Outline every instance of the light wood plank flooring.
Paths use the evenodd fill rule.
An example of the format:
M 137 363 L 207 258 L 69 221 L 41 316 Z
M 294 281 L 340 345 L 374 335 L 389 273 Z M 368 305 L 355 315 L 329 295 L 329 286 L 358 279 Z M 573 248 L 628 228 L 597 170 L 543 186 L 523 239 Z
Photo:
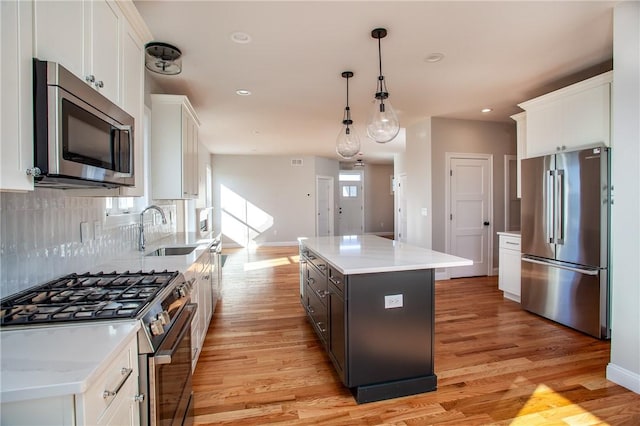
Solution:
M 223 269 L 222 299 L 217 306 L 193 380 L 195 396 L 195 421 L 196 425 L 217 424 L 250 425 L 276 424 L 283 425 L 323 424 L 328 425 L 420 425 L 437 424 L 474 425 L 640 425 L 640 396 L 605 379 L 605 369 L 609 359 L 609 343 L 600 341 L 521 310 L 518 304 L 504 299 L 498 290 L 496 276 L 436 282 L 435 371 L 438 377 L 438 391 L 390 400 L 358 405 L 339 381 L 327 356 L 317 340 L 300 304 L 297 246 L 247 250 L 225 251 L 229 256 Z

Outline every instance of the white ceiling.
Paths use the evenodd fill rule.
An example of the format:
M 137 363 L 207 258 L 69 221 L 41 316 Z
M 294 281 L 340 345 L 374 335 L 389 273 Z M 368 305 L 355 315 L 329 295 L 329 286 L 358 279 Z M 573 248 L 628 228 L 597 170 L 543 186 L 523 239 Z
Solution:
M 394 151 L 403 149 L 404 140 L 381 145 L 366 139 L 363 126 L 375 91 L 378 71 L 377 41 L 371 37 L 371 30 L 380 26 L 388 29 L 388 36 L 382 40 L 382 65 L 392 104 L 398 111 L 402 128 L 430 116 L 493 121 L 511 121 L 509 115 L 519 112 L 518 103 L 540 93 L 540 88 L 612 59 L 612 10 L 616 1 L 495 1 L 406 1 L 195 1 L 142 0 L 134 2 L 156 40 L 174 44 L 182 50 L 183 72 L 175 77 L 146 73 L 167 93 L 188 95 L 201 120 L 200 140 L 214 154 L 239 154 L 317 155 L 336 158 L 335 145 L 345 106 L 346 86 L 340 72 L 350 70 L 356 74 L 349 82 L 350 104 L 354 121 L 362 141 L 362 158 L 367 162 L 389 161 Z M 229 36 L 237 30 L 249 34 L 252 40 L 247 44 L 234 43 Z M 429 63 L 424 58 L 436 52 L 446 55 L 441 62 Z M 236 89 L 250 89 L 252 96 L 237 96 Z M 479 112 L 482 107 L 491 107 L 493 112 L 486 114 Z

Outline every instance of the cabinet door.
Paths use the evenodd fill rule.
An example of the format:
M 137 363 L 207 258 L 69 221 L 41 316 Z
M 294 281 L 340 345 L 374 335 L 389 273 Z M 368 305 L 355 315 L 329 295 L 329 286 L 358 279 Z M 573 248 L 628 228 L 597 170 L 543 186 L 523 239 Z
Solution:
M 544 105 L 539 106 L 531 110 L 527 110 L 527 124 L 526 129 L 527 153 L 527 157 L 534 157 L 554 153 L 558 147 L 563 145 L 562 124 L 562 100 L 557 100 Z
M 55 2 L 44 0 L 36 0 L 34 4 L 34 43 L 35 49 L 34 56 L 41 60 L 58 62 L 71 72 L 82 79 L 86 78 L 85 69 L 85 52 L 84 47 L 88 41 L 84 27 L 86 10 L 89 6 L 89 2 L 79 1 L 71 1 Z
M 144 143 L 144 74 L 144 52 L 143 44 L 127 22 L 124 22 L 124 28 L 122 40 L 122 87 L 121 96 L 123 109 L 135 118 L 134 140 L 134 161 L 135 187 L 120 188 L 120 195 L 127 196 L 143 196 L 145 180 Z
M 345 330 L 345 311 L 344 300 L 336 287 L 331 284 L 329 286 L 329 316 L 328 320 L 329 324 L 328 350 L 331 358 L 342 381 L 345 382 L 345 373 L 344 369 L 345 363 L 345 341 L 346 337 Z
M 114 3 L 104 0 L 90 1 L 90 51 L 86 54 L 89 61 L 87 65 L 87 74 L 93 75 L 96 79 L 94 86 L 104 95 L 115 103 L 121 105 L 119 90 L 120 63 L 120 30 L 121 20 L 118 8 Z
M 599 86 L 587 89 L 571 95 L 564 100 L 563 111 L 564 118 L 563 123 L 564 145 L 568 148 L 574 149 L 584 146 L 598 144 L 610 145 L 610 84 L 604 84 Z
M 521 295 L 521 254 L 519 250 L 514 250 L 501 248 L 499 252 L 499 289 L 503 291 L 505 297 L 518 301 Z
M 22 191 L 33 190 L 33 178 L 26 174 L 27 169 L 33 167 L 33 152 L 32 63 L 32 21 L 33 11 L 31 2 L 19 1 L 0 1 L 0 13 L 2 31 L 1 46 L 2 54 L 0 92 L 2 96 L 0 136 L 2 141 L 0 156 L 0 190 L 15 190 Z
M 182 163 L 181 167 L 182 171 L 181 178 L 182 176 L 182 192 L 184 198 L 191 198 L 191 184 L 190 180 L 191 172 L 191 167 L 190 148 L 191 140 L 190 140 L 193 130 L 188 112 L 185 107 L 182 107 Z

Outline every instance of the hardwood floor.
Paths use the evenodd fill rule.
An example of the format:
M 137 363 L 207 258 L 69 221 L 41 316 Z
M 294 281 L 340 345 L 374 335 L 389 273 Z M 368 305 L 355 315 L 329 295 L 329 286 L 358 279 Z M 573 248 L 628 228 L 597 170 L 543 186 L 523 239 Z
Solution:
M 471 425 L 640 425 L 640 396 L 605 379 L 605 369 L 609 359 L 609 343 L 598 340 L 523 311 L 516 303 L 503 299 L 495 276 L 436 282 L 435 371 L 438 377 L 438 390 L 424 394 L 359 405 L 340 382 L 328 357 L 320 345 L 300 305 L 297 247 L 272 247 L 255 250 L 224 250 L 229 255 L 223 270 L 222 300 L 218 303 L 193 380 L 196 425 L 217 424 L 252 425 L 272 424 L 289 425 L 417 425 L 440 424 Z

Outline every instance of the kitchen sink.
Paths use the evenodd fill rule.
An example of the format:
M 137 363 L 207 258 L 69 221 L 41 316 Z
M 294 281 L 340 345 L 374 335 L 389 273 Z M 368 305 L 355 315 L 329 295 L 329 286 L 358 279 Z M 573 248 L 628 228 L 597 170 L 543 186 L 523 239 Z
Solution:
M 198 246 L 169 246 L 167 247 L 162 247 L 155 250 L 147 254 L 146 256 L 174 256 L 187 255 L 192 253 Z

